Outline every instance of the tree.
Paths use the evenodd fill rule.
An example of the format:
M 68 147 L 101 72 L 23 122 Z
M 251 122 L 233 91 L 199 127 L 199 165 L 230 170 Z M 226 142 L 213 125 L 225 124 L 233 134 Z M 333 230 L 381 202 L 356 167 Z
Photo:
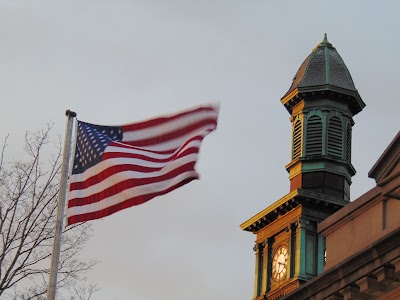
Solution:
M 91 284 L 75 284 L 68 290 L 71 290 L 68 300 L 90 300 L 94 293 L 98 292 L 101 289 L 95 284 L 89 283 Z
M 27 132 L 25 136 L 25 144 L 24 149 L 28 156 L 26 161 L 7 162 L 5 158 L 8 137 L 5 139 L 0 158 L 0 298 L 17 300 L 44 299 L 46 294 L 56 217 L 62 152 L 59 139 L 58 143 L 54 145 L 55 154 L 49 155 L 50 159 L 45 159 L 50 141 L 51 124 L 46 129 L 38 132 Z M 59 290 L 75 286 L 77 282 L 82 282 L 86 272 L 93 267 L 96 261 L 84 261 L 79 259 L 79 255 L 91 234 L 90 224 L 85 223 L 74 226 L 70 226 L 65 229 L 62 236 L 62 244 L 57 285 Z

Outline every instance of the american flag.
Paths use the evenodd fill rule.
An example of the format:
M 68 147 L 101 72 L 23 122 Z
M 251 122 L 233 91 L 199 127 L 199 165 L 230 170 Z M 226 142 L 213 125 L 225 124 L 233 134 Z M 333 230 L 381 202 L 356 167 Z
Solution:
M 165 194 L 199 177 L 194 168 L 197 160 L 201 142 L 207 134 L 216 129 L 219 107 L 215 105 L 211 105 L 197 108 L 170 116 L 162 117 L 138 123 L 121 126 L 101 126 L 78 121 L 77 139 L 72 174 L 69 179 L 68 207 L 67 212 L 67 225 L 104 217 L 126 208 L 143 203 L 159 195 Z

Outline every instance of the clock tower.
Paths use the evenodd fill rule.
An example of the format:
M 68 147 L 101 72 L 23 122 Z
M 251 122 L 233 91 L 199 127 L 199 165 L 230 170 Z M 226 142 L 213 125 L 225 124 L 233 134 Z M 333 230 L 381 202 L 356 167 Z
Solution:
M 256 259 L 254 294 L 253 300 L 265 299 L 270 300 L 278 299 L 312 278 L 322 272 L 325 259 L 325 247 L 323 238 L 317 235 L 317 224 L 350 202 L 351 177 L 356 173 L 351 163 L 351 134 L 354 123 L 353 116 L 362 110 L 365 106 L 342 59 L 325 35 L 323 41 L 315 47 L 299 68 L 287 93 L 282 97 L 281 102 L 289 112 L 292 125 L 292 138 L 291 161 L 286 166 L 290 181 L 290 192 L 242 224 L 241 228 L 257 235 L 254 248 Z

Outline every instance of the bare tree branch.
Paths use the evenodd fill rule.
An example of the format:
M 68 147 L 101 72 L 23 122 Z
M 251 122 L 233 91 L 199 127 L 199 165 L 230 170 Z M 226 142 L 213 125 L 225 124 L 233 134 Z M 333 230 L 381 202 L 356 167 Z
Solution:
M 46 155 L 47 147 L 50 141 L 50 133 L 52 125 L 50 124 L 45 130 L 34 132 L 27 132 L 25 136 L 25 150 L 29 158 L 27 161 L 6 162 L 7 136 L 1 149 L 0 164 L 0 298 L 14 300 L 43 299 L 46 292 L 56 217 L 62 152 L 60 139 L 55 146 L 56 151 L 50 155 Z M 79 259 L 79 255 L 91 235 L 91 224 L 84 223 L 71 226 L 64 230 L 62 238 L 62 245 L 59 269 L 59 279 L 58 283 L 59 290 L 70 287 L 76 288 L 71 291 L 75 298 L 70 299 L 89 299 L 98 289 L 96 285 L 76 285 L 83 282 L 86 274 L 98 261 L 84 261 Z M 43 160 L 46 156 L 51 158 L 47 161 Z

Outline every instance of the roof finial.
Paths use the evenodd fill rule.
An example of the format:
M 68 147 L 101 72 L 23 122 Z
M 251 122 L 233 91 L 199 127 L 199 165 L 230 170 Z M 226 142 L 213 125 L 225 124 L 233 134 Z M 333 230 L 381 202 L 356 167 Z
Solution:
M 324 34 L 324 38 L 323 41 L 317 46 L 325 46 L 332 47 L 332 44 L 328 41 L 327 37 L 327 33 Z

